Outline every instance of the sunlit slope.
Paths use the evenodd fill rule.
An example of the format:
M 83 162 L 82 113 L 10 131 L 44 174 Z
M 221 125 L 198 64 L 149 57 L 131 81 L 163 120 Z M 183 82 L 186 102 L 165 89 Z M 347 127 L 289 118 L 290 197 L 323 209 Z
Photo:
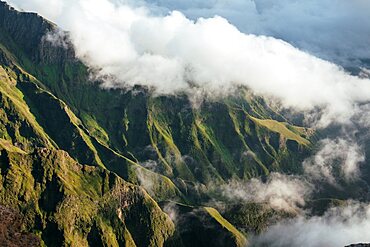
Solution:
M 114 174 L 102 168 L 79 164 L 63 151 L 57 151 L 44 148 L 39 148 L 28 154 L 9 144 L 4 148 L 4 141 L 0 141 L 0 163 L 1 167 L 0 188 L 0 203 L 4 206 L 18 209 L 24 216 L 24 223 L 23 227 L 40 237 L 43 243 L 48 246 L 93 246 L 97 244 L 113 246 L 161 246 L 174 232 L 173 224 L 167 215 L 163 213 L 154 200 L 143 190 L 125 182 Z

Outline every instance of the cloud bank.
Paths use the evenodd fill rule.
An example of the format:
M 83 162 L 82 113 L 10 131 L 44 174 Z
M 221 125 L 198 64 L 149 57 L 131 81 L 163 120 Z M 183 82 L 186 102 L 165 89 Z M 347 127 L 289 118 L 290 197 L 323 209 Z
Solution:
M 244 85 L 258 93 L 278 99 L 287 107 L 294 107 L 300 110 L 313 110 L 316 106 L 325 110 L 319 121 L 322 126 L 334 121 L 345 122 L 351 118 L 355 106 L 359 103 L 370 101 L 370 80 L 349 75 L 340 67 L 304 52 L 281 40 L 272 37 L 244 34 L 222 17 L 201 18 L 194 20 L 186 18 L 181 12 L 175 11 L 160 16 L 157 11 L 144 2 L 133 4 L 128 1 L 90 0 L 52 0 L 33 0 L 27 1 L 13 0 L 9 1 L 22 9 L 37 11 L 69 31 L 78 56 L 89 66 L 98 69 L 98 75 L 115 79 L 105 80 L 104 86 L 127 88 L 137 84 L 149 87 L 161 94 L 170 94 L 182 91 L 189 92 L 200 90 L 212 95 L 230 94 L 237 85 Z M 270 5 L 268 0 L 257 4 L 250 3 L 261 13 L 283 8 L 304 8 L 298 3 L 285 5 L 285 1 Z M 242 3 L 233 0 L 233 7 Z M 215 1 L 220 6 L 226 3 Z
M 116 6 L 125 5 L 150 8 L 151 12 L 159 15 L 165 15 L 174 10 L 184 13 L 187 17 L 194 20 L 200 18 L 211 18 L 217 15 L 223 17 L 243 32 L 259 35 L 273 36 L 284 40 L 325 59 L 352 65 L 357 59 L 370 59 L 370 53 L 369 47 L 370 41 L 370 2 L 366 0 L 345 1 L 341 0 L 312 0 L 308 1 L 288 0 L 252 0 L 248 1 L 238 0 L 208 0 L 204 1 L 196 0 L 110 0 Z M 26 1 L 18 0 L 9 0 L 12 4 L 26 10 L 35 11 L 61 24 L 61 16 L 72 9 L 70 4 L 76 2 L 74 6 L 78 6 L 81 1 L 59 0 L 30 0 Z M 91 9 L 98 5 L 104 6 L 96 1 L 91 1 Z
M 370 57 L 370 50 L 368 49 L 370 41 L 370 2 L 366 0 L 342 1 L 344 0 L 312 0 L 308 1 L 290 0 L 255 0 L 251 1 L 233 0 L 226 1 L 222 0 L 201 1 L 197 0 L 182 0 L 178 1 L 164 0 L 146 0 L 146 2 L 158 7 L 164 13 L 170 10 L 180 10 L 189 17 L 195 19 L 199 17 L 212 17 L 215 15 L 223 16 L 245 33 L 250 33 L 273 36 L 287 41 L 300 48 L 327 59 L 345 64 L 353 63 L 357 59 L 365 59 Z
M 354 203 L 354 202 L 342 208 L 333 208 L 320 217 L 315 217 L 307 218 L 301 217 L 285 222 L 280 223 L 274 226 L 270 227 L 268 231 L 252 241 L 252 246 L 290 247 L 296 246 L 315 247 L 322 247 L 320 246 L 332 247 L 345 246 L 356 243 L 370 243 L 370 237 L 369 233 L 370 229 L 370 206 L 366 204 Z

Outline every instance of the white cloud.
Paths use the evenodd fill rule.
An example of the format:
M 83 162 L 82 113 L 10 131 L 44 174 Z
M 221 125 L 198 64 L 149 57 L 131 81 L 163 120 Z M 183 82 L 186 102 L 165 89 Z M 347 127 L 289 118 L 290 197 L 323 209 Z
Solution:
M 99 68 L 99 75 L 104 76 L 111 75 L 119 80 L 106 80 L 104 87 L 129 87 L 139 84 L 154 88 L 157 93 L 171 94 L 181 91 L 195 91 L 200 90 L 212 95 L 229 94 L 236 85 L 244 85 L 261 94 L 274 97 L 282 101 L 284 106 L 305 110 L 321 107 L 324 113 L 319 120 L 319 125 L 324 126 L 333 121 L 346 122 L 353 114 L 353 109 L 357 103 L 370 100 L 370 80 L 349 75 L 338 66 L 305 53 L 285 42 L 271 37 L 250 35 L 242 33 L 222 17 L 202 18 L 195 21 L 186 18 L 182 13 L 175 11 L 163 16 L 156 15 L 147 7 L 135 7 L 126 1 L 112 3 L 108 0 L 53 0 L 52 5 L 47 0 L 32 0 L 28 1 L 12 0 L 17 5 L 26 9 L 36 10 L 48 17 L 69 31 L 79 57 L 91 67 Z M 225 2 L 217 1 L 208 3 L 223 7 Z M 235 7 L 242 3 L 234 0 Z M 272 11 L 264 7 L 259 7 L 266 11 Z M 47 10 L 56 8 L 53 12 Z M 272 9 L 279 8 L 280 4 Z
M 143 170 L 145 169 L 139 168 L 135 170 L 135 174 L 136 174 L 139 184 L 151 195 L 156 195 L 155 190 L 157 185 L 150 173 L 150 172 Z
M 14 7 L 20 10 L 22 10 L 36 12 L 50 19 L 54 19 L 61 15 L 64 7 L 64 1 L 56 0 L 52 0 L 46 1 L 42 0 L 20 1 L 17 0 L 13 1 L 6 1 L 10 3 L 11 3 Z
M 170 218 L 174 223 L 177 223 L 179 220 L 179 213 L 175 203 L 171 202 L 168 202 L 170 203 L 166 203 L 163 207 L 163 210 Z
M 298 212 L 300 206 L 304 206 L 306 198 L 310 195 L 313 189 L 311 185 L 300 178 L 292 176 L 283 175 L 278 173 L 271 173 L 266 182 L 262 182 L 261 180 L 254 178 L 247 182 L 243 181 L 232 181 L 225 185 L 221 189 L 224 196 L 232 200 L 241 200 L 247 202 L 266 203 L 273 208 L 277 210 L 282 210 L 292 212 Z
M 244 32 L 251 33 L 269 35 L 281 38 L 303 49 L 307 50 L 325 58 L 348 63 L 351 60 L 357 58 L 370 58 L 370 51 L 368 48 L 370 41 L 370 2 L 366 0 L 342 1 L 344 0 L 312 0 L 308 1 L 290 0 L 257 0 L 249 1 L 237 0 L 189 1 L 153 0 L 145 0 L 154 5 L 161 7 L 163 12 L 174 9 L 182 10 L 188 16 L 192 18 L 203 17 L 212 17 L 217 14 L 226 18 Z
M 43 39 L 47 42 L 51 43 L 53 46 L 58 47 L 63 47 L 64 49 L 68 49 L 68 38 L 66 34 L 66 33 L 61 30 L 57 30 L 48 33 L 45 35 L 44 35 Z
M 254 239 L 252 246 L 291 247 L 295 246 L 316 247 L 326 246 L 327 247 L 335 247 L 358 243 L 370 243 L 370 237 L 369 233 L 370 229 L 370 205 L 355 203 L 351 203 L 343 208 L 332 208 L 321 217 L 318 216 L 309 218 L 300 217 L 284 222 L 279 223 L 269 228 L 267 232 Z
M 363 152 L 359 146 L 355 142 L 339 138 L 335 140 L 327 139 L 321 140 L 319 144 L 320 148 L 318 152 L 314 155 L 303 162 L 303 166 L 306 174 L 307 175 L 314 179 L 322 179 L 329 182 L 334 184 L 336 182 L 335 175 L 343 176 L 347 181 L 356 178 L 359 174 L 359 165 L 366 160 Z M 335 174 L 335 169 L 339 170 L 339 174 Z

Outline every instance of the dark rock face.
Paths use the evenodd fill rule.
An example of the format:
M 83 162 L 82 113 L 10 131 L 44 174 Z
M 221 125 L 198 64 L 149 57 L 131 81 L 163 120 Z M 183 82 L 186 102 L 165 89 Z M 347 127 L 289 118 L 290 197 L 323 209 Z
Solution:
M 52 24 L 43 19 L 35 13 L 25 13 L 21 14 L 8 5 L 4 2 L 1 2 L 0 5 L 1 20 L 1 24 L 12 36 L 16 41 L 21 43 L 30 51 L 37 40 L 39 41 L 45 30 L 52 28 Z M 31 40 L 24 40 L 26 33 L 28 38 L 31 38 Z
M 38 47 L 44 34 L 53 29 L 53 25 L 45 20 L 41 17 L 35 13 L 22 13 L 22 14 L 15 10 L 4 2 L 0 2 L 0 27 L 6 31 L 13 39 L 19 46 L 23 47 L 26 53 L 34 55 L 34 48 Z
M 60 65 L 66 62 L 75 60 L 75 53 L 72 45 L 66 32 L 61 31 L 57 29 L 54 29 L 47 32 L 52 38 L 52 40 L 48 40 L 45 35 L 42 37 L 39 46 L 38 52 L 35 57 L 40 63 L 45 64 L 56 64 Z
M 22 49 L 28 56 L 32 58 L 33 62 L 42 63 L 60 63 L 63 61 L 74 58 L 74 52 L 70 42 L 66 42 L 68 50 L 66 47 L 59 46 L 45 39 L 45 35 L 49 33 L 53 35 L 56 33 L 61 33 L 56 25 L 46 20 L 37 14 L 35 13 L 23 13 L 17 11 L 5 2 L 0 2 L 0 29 L 4 36 L 9 35 L 17 45 L 17 47 L 22 47 Z M 61 36 L 61 38 L 66 39 L 63 42 L 67 40 L 66 35 Z

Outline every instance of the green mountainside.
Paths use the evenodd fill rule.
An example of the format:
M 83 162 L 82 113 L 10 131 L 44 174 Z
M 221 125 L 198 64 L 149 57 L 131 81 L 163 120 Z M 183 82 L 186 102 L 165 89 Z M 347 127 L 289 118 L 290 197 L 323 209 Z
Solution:
M 58 30 L 56 26 L 34 13 L 21 13 L 0 1 L 0 214 L 22 215 L 18 234 L 32 234 L 34 246 L 242 246 L 247 244 L 247 236 L 230 223 L 214 208 L 204 207 L 212 196 L 209 191 L 210 186 L 226 184 L 230 179 L 246 180 L 258 176 L 265 176 L 274 171 L 299 172 L 301 168 L 298 164 L 310 151 L 315 141 L 314 131 L 292 125 L 260 98 L 242 87 L 237 95 L 221 100 L 209 100 L 196 109 L 186 95 L 153 97 L 147 89 L 138 87 L 126 90 L 114 89 L 109 90 L 101 89 L 98 81 L 90 81 L 88 68 L 75 57 L 72 45 L 68 48 L 56 46 L 44 39 L 45 34 Z M 170 200 L 182 220 L 175 220 L 169 217 L 165 210 Z M 13 232 L 0 233 L 0 238 L 11 239 Z M 211 245 L 209 241 L 210 235 L 215 236 Z

